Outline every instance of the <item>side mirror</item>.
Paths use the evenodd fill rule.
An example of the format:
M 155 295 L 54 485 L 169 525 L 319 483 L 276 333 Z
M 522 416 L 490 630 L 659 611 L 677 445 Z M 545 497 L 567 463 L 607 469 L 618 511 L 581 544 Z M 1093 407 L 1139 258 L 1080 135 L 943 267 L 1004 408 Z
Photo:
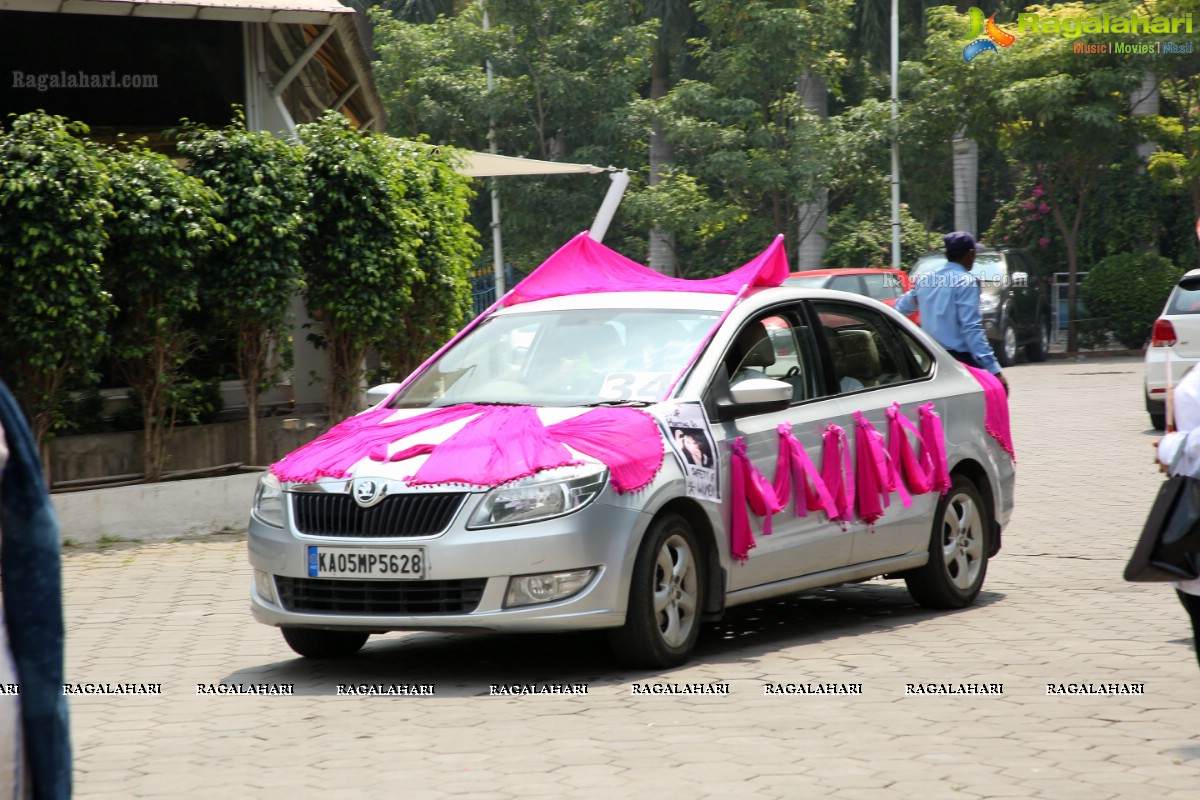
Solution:
M 1011 282 L 1014 287 L 1024 288 L 1028 287 L 1028 273 L 1024 272 L 1016 272 L 1011 274 Z
M 717 405 L 719 417 L 724 420 L 785 410 L 791 403 L 793 396 L 793 386 L 785 382 L 767 378 L 752 378 L 740 382 L 730 389 L 731 401 L 719 401 Z
M 400 387 L 400 383 L 386 383 L 370 387 L 366 393 L 366 403 L 368 408 L 376 406 L 385 400 Z

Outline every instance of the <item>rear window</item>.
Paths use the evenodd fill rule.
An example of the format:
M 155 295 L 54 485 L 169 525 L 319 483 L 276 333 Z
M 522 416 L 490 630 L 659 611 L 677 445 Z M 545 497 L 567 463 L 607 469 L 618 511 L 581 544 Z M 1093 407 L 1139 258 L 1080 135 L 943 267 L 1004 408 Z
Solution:
M 1171 294 L 1166 313 L 1168 315 L 1200 314 L 1200 289 L 1192 290 L 1185 290 L 1177 286 Z

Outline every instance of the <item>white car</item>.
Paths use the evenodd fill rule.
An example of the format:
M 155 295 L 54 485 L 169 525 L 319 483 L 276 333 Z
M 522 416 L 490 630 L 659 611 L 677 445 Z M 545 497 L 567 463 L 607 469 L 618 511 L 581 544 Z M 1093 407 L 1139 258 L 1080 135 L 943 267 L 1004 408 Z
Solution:
M 249 523 L 252 612 L 259 622 L 278 627 L 293 650 L 309 657 L 351 656 L 375 633 L 411 630 L 533 632 L 604 629 L 620 662 L 657 669 L 687 661 L 703 622 L 719 619 L 726 608 L 805 590 L 883 576 L 903 580 L 917 602 L 935 608 L 961 608 L 974 602 L 1013 509 L 1014 462 L 985 428 L 985 392 L 971 374 L 908 319 L 874 300 L 826 290 L 759 287 L 732 305 L 729 296 L 691 292 L 614 292 L 551 297 L 504 308 L 491 315 L 375 408 L 351 420 L 362 434 L 383 426 L 412 431 L 420 416 L 437 414 L 438 425 L 362 452 L 341 453 L 347 469 L 287 479 L 290 455 L 262 478 Z M 747 462 L 732 463 L 731 451 L 739 449 L 768 481 L 774 477 L 787 430 L 818 466 L 831 422 L 847 431 L 846 465 L 855 458 L 857 413 L 886 433 L 893 403 L 908 420 L 941 420 L 949 479 L 947 490 L 915 494 L 907 507 L 896 493 L 882 516 L 868 524 L 853 508 L 842 522 L 817 509 L 798 516 L 790 493 L 770 532 L 733 483 Z M 493 440 L 486 466 L 452 442 L 466 431 L 462 408 L 475 420 L 499 410 L 551 431 L 594 410 L 619 410 L 643 423 L 635 441 L 662 464 L 637 489 L 622 491 L 614 461 L 571 450 L 571 462 L 511 480 L 481 480 L 480 475 L 534 439 L 506 432 Z M 442 447 L 455 454 L 441 462 L 460 468 L 456 480 L 433 486 L 417 480 Z M 738 544 L 736 515 L 748 520 L 757 545 Z
M 1200 268 L 1185 274 L 1170 294 L 1161 315 L 1154 323 L 1150 345 L 1145 354 L 1145 403 L 1153 428 L 1160 430 L 1166 429 L 1167 362 L 1170 362 L 1171 386 L 1176 385 L 1193 365 L 1200 361 Z

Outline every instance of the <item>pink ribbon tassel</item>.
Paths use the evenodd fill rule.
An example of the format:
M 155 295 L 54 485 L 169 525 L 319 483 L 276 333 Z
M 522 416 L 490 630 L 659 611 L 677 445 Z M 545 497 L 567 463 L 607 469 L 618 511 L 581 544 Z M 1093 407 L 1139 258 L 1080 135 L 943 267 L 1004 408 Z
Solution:
M 838 509 L 820 473 L 800 442 L 794 435 L 790 424 L 782 423 L 776 428 L 779 435 L 779 454 L 773 486 L 777 500 L 785 508 L 790 496 L 794 501 L 794 513 L 798 516 L 806 516 L 808 511 L 824 510 L 832 520 L 837 517 Z
M 888 455 L 883 437 L 860 411 L 853 414 L 855 425 L 856 471 L 856 485 L 859 517 L 871 525 L 880 518 L 890 503 L 890 494 L 893 489 Z
M 834 423 L 829 423 L 822 434 L 823 442 L 823 457 L 821 475 L 838 513 L 831 518 L 845 522 L 852 519 L 854 504 L 854 475 L 850 461 L 850 455 L 845 430 Z
M 911 495 L 925 494 L 931 490 L 931 482 L 932 462 L 928 454 L 922 451 L 920 459 L 916 454 L 908 437 L 909 432 L 916 438 L 917 442 L 921 442 L 920 433 L 916 427 L 902 412 L 898 403 L 893 403 L 886 411 L 888 422 L 888 448 L 893 484 L 900 495 L 906 508 L 911 504 Z
M 942 421 L 936 412 L 934 403 L 930 402 L 919 407 L 918 412 L 920 416 L 920 432 L 922 443 L 922 459 L 928 458 L 933 466 L 930 475 L 930 488 L 942 494 L 947 493 L 952 484 L 948 469 Z

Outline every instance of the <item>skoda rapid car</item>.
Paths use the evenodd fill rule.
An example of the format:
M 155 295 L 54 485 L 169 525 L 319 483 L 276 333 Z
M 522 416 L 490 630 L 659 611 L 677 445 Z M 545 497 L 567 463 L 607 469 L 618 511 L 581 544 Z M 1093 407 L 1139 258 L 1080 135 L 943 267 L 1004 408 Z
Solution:
M 376 424 L 419 433 L 351 455 L 346 473 L 284 480 L 268 471 L 259 483 L 249 527 L 253 615 L 278 628 L 294 651 L 309 657 L 348 656 L 359 650 L 371 634 L 409 630 L 535 632 L 604 629 L 620 662 L 653 669 L 687 661 L 703 622 L 718 620 L 728 607 L 796 592 L 879 577 L 903 580 L 917 603 L 936 608 L 960 608 L 974 602 L 1013 508 L 1013 461 L 985 428 L 985 394 L 977 380 L 911 322 L 878 302 L 840 292 L 782 287 L 751 289 L 732 304 L 730 296 L 685 292 L 615 292 L 552 297 L 503 308 L 481 322 L 403 385 L 385 387 L 386 399 L 350 422 L 343 445 Z M 766 536 L 763 516 L 744 498 L 748 463 L 770 482 L 776 476 L 783 431 L 795 436 L 813 464 L 820 465 L 831 422 L 846 432 L 846 449 L 833 463 L 854 469 L 857 412 L 879 432 L 887 432 L 891 405 L 912 422 L 930 402 L 943 429 L 948 490 L 914 494 L 907 506 L 895 492 L 882 515 L 867 524 L 857 512 L 839 523 L 823 510 L 796 511 L 792 494 L 783 497 Z M 474 419 L 495 408 L 531 410 L 524 417 L 552 431 L 594 409 L 632 409 L 650 420 L 645 484 L 634 490 L 618 490 L 619 471 L 581 445 L 572 449 L 570 463 L 492 485 L 481 477 L 530 443 L 516 429 L 499 437 L 486 464 L 469 453 L 440 461 L 456 478 L 435 485 L 412 480 Z M 427 414 L 444 414 L 433 427 L 415 420 Z

